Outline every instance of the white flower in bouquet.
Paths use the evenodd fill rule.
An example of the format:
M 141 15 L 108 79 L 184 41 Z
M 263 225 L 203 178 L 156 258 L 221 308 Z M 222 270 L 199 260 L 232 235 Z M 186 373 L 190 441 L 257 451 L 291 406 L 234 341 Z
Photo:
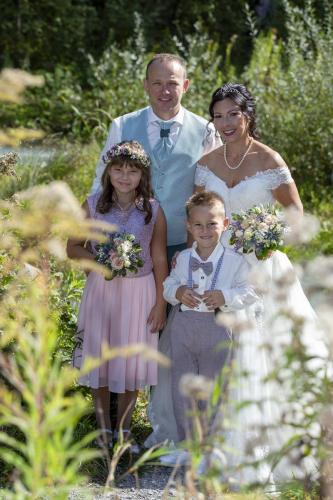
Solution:
M 128 253 L 132 248 L 132 246 L 133 246 L 131 241 L 125 241 L 119 245 L 120 250 L 118 250 L 124 254 Z
M 269 258 L 274 250 L 283 250 L 283 238 L 286 231 L 286 225 L 282 218 L 281 213 L 273 206 L 269 205 L 265 207 L 260 204 L 238 214 L 232 214 L 232 221 L 230 227 L 231 236 L 229 241 L 234 247 L 236 251 L 241 252 L 245 254 L 254 252 L 259 261 Z
M 244 237 L 246 240 L 250 240 L 251 239 L 253 234 L 252 229 L 249 228 L 245 230 L 244 233 Z

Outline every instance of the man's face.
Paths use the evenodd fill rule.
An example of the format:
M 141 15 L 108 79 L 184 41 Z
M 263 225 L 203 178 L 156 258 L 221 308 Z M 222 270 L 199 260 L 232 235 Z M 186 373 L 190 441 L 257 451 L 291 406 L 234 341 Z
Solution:
M 160 118 L 164 120 L 168 120 L 174 117 L 178 112 L 183 94 L 187 91 L 189 84 L 189 80 L 184 78 L 184 70 L 180 64 L 176 61 L 165 60 L 159 61 L 158 60 L 153 62 L 149 68 L 147 79 L 144 80 L 144 87 L 149 97 L 150 103 L 155 114 Z

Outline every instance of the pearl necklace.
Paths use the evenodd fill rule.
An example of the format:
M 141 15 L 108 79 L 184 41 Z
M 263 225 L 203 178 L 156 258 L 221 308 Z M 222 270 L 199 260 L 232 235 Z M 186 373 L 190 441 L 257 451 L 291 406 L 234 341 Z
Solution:
M 235 170 L 239 168 L 248 154 L 253 142 L 253 139 L 251 138 L 248 148 L 242 156 L 240 161 L 236 166 L 232 166 L 228 163 L 227 158 L 227 143 L 225 143 L 224 148 L 224 159 L 227 166 L 230 170 Z

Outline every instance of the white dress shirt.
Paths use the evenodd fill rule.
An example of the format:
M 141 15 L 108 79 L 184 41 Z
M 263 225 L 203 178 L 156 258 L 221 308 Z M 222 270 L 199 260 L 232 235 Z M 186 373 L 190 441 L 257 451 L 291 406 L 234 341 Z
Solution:
M 183 251 L 178 255 L 176 265 L 169 276 L 164 282 L 164 297 L 170 304 L 175 305 L 179 304 L 179 300 L 176 297 L 176 293 L 179 287 L 188 284 L 189 272 L 189 261 L 192 256 L 202 262 L 213 262 L 213 272 L 207 276 L 201 268 L 192 272 L 193 283 L 195 292 L 201 295 L 210 288 L 219 258 L 224 253 L 222 265 L 216 281 L 215 290 L 219 290 L 223 293 L 225 300 L 225 305 L 221 306 L 221 311 L 234 311 L 248 306 L 255 302 L 258 298 L 253 288 L 249 284 L 247 280 L 249 269 L 249 265 L 243 256 L 228 248 L 224 248 L 221 243 L 217 245 L 212 253 L 206 261 L 201 258 L 196 251 L 196 241 L 191 248 Z M 209 310 L 202 300 L 199 306 L 194 310 L 204 312 L 214 312 Z M 193 310 L 183 304 L 181 306 L 181 310 Z
M 100 182 L 105 166 L 102 158 L 111 147 L 121 141 L 123 122 L 121 116 L 114 119 L 112 122 L 107 139 L 97 164 L 95 177 L 91 191 L 91 194 L 94 194 L 101 189 Z M 162 121 L 153 111 L 153 110 L 150 106 L 148 109 L 148 117 L 147 130 L 148 138 L 151 148 L 153 149 L 160 137 L 160 127 L 158 122 Z M 212 123 L 209 123 L 208 127 L 213 132 L 206 137 L 204 145 L 203 156 L 222 145 L 222 142 L 219 136 L 217 136 L 215 129 Z M 179 111 L 171 120 L 175 122 L 170 128 L 170 132 L 169 137 L 175 144 L 178 138 L 184 119 L 184 108 L 182 106 Z

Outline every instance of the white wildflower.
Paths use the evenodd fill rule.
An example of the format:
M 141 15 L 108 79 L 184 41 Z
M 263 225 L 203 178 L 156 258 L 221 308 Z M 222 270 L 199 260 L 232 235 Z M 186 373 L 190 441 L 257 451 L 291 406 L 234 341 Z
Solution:
M 244 314 L 238 312 L 238 314 L 221 312 L 216 315 L 215 321 L 218 325 L 226 328 L 232 331 L 234 335 L 239 334 L 244 331 L 248 332 L 255 327 L 255 320 L 248 317 Z
M 320 224 L 318 219 L 314 216 L 310 214 L 305 214 L 302 216 L 296 208 L 290 207 L 285 210 L 285 218 L 287 223 L 291 230 L 286 233 L 285 239 L 287 244 L 300 244 L 308 242 L 316 236 L 320 228 Z
M 54 181 L 47 185 L 42 185 L 33 187 L 23 192 L 17 193 L 16 198 L 23 201 L 27 200 L 31 202 L 35 208 L 40 210 L 43 212 L 50 210 L 53 212 L 59 212 L 65 215 L 66 214 L 73 216 L 82 220 L 84 219 L 84 214 L 78 201 L 67 184 L 61 181 Z
M 48 252 L 57 258 L 61 260 L 66 260 L 67 256 L 65 248 L 64 242 L 57 238 L 51 238 L 47 240 L 46 241 L 43 246 Z
M 255 288 L 256 292 L 261 294 L 265 294 L 269 292 L 271 288 L 271 276 L 268 269 L 260 264 L 255 264 L 251 269 L 248 278 L 250 284 Z
M 322 256 L 318 256 L 312 261 L 307 264 L 305 273 L 306 281 L 312 286 L 316 286 L 322 288 L 326 288 L 333 291 L 333 256 L 327 256 L 329 257 Z
M 21 101 L 21 96 L 20 96 L 26 87 L 38 86 L 39 87 L 44 84 L 44 79 L 42 76 L 38 76 L 32 75 L 22 70 L 18 69 L 7 69 L 2 70 L 0 74 L 0 93 L 1 99 L 10 102 L 16 102 L 16 103 Z
M 208 400 L 210 397 L 214 387 L 214 381 L 203 376 L 199 375 L 194 375 L 193 373 L 189 373 L 183 375 L 180 380 L 179 385 L 179 389 L 182 395 L 199 400 Z
M 19 159 L 19 155 L 14 152 L 10 152 L 0 156 L 0 174 L 18 178 L 17 174 L 14 167 L 15 167 Z

